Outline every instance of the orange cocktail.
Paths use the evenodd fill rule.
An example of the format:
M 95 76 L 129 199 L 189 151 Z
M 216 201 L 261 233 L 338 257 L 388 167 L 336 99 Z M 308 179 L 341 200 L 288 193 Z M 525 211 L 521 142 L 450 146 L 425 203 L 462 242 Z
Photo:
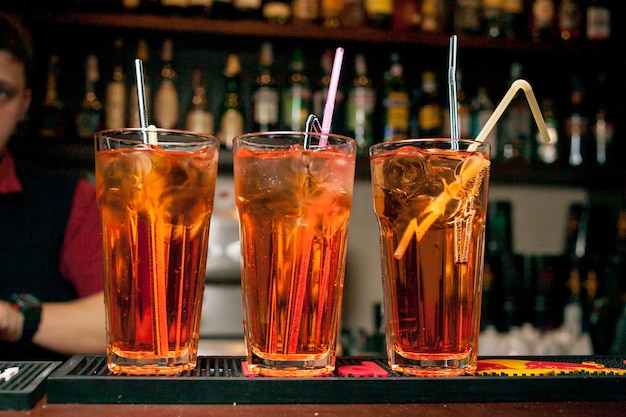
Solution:
M 217 170 L 218 144 L 215 138 L 183 132 L 159 130 L 149 133 L 157 138 L 159 145 L 147 145 L 142 143 L 145 132 L 138 129 L 100 132 L 96 133 L 96 178 L 97 196 L 102 215 L 105 273 L 105 298 L 108 340 L 108 366 L 114 372 L 137 374 L 171 374 L 194 368 L 196 364 L 200 317 L 204 284 L 210 219 L 212 211 Z
M 471 373 L 476 369 L 482 285 L 484 238 L 490 161 L 488 145 L 472 141 L 423 139 L 381 143 L 370 148 L 372 180 L 375 212 L 379 221 L 382 252 L 382 266 L 387 345 L 390 366 L 396 371 L 418 375 L 455 375 Z
M 233 141 L 235 191 L 240 220 L 243 263 L 242 277 L 245 333 L 248 353 L 247 360 L 249 369 L 259 374 L 278 376 L 309 376 L 331 372 L 334 368 L 346 256 L 348 223 L 350 215 L 355 165 L 355 144 L 352 139 L 327 134 L 328 146 L 318 149 L 319 134 L 284 133 L 246 134 Z M 309 144 L 307 149 L 304 144 L 305 139 Z

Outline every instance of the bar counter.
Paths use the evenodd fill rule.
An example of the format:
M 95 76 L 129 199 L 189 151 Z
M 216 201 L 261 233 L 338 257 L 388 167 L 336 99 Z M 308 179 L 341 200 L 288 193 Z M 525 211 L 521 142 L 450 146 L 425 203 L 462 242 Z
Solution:
M 0 411 L 0 417 L 19 416 L 44 417 L 126 416 L 141 417 L 181 416 L 198 417 L 226 416 L 231 417 L 292 416 L 296 417 L 411 416 L 427 417 L 432 416 L 476 417 L 481 416 L 507 417 L 530 416 L 536 417 L 545 416 L 586 417 L 600 416 L 613 417 L 626 416 L 626 401 L 578 402 L 500 402 L 478 403 L 433 403 L 399 404 L 331 404 L 247 405 L 169 405 L 152 404 L 148 405 L 136 404 L 48 404 L 44 398 L 32 410 L 18 411 Z

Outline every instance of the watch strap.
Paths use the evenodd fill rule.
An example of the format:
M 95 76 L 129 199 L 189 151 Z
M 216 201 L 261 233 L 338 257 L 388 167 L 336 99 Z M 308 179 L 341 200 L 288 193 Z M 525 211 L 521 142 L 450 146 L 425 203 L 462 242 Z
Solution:
M 33 338 L 39 327 L 41 320 L 41 303 L 35 296 L 28 294 L 13 294 L 11 301 L 13 306 L 17 311 L 21 312 L 24 318 L 22 333 L 19 343 L 31 343 Z

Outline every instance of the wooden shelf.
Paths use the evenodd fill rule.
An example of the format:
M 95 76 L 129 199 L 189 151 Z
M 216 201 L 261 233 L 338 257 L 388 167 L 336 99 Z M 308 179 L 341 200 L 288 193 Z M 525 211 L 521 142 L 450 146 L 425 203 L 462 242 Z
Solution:
M 33 15 L 32 22 L 40 24 L 69 25 L 75 27 L 81 26 L 93 28 L 109 28 L 189 34 L 226 35 L 240 38 L 259 37 L 274 39 L 310 40 L 348 42 L 364 42 L 372 44 L 417 45 L 435 47 L 447 47 L 449 43 L 449 35 L 444 33 L 434 33 L 418 31 L 364 28 L 328 28 L 310 24 L 297 24 L 291 23 L 280 25 L 258 20 L 223 20 L 200 17 L 164 16 L 144 14 L 100 13 L 46 13 Z M 569 41 L 538 42 L 528 39 L 493 39 L 486 36 L 473 36 L 459 35 L 459 42 L 465 48 L 487 50 L 508 50 L 524 52 L 540 52 L 557 51 L 565 53 L 602 53 L 609 50 L 612 42 L 591 42 L 583 40 Z

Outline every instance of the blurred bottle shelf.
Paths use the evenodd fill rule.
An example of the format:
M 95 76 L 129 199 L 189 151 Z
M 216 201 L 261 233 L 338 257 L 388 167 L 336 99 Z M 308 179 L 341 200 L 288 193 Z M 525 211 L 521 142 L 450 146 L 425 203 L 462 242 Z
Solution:
M 215 19 L 203 17 L 166 16 L 143 14 L 110 13 L 46 13 L 32 15 L 33 23 L 130 30 L 165 31 L 170 33 L 216 35 L 226 35 L 244 38 L 253 36 L 273 39 L 314 40 L 339 42 L 405 45 L 416 45 L 447 48 L 449 44 L 449 34 L 442 32 L 428 32 L 404 29 L 379 29 L 368 27 L 351 28 L 341 27 L 331 28 L 310 24 L 289 22 L 285 24 L 276 24 L 261 20 L 237 20 Z M 505 50 L 524 52 L 535 52 L 547 51 L 559 53 L 581 53 L 602 55 L 610 50 L 616 42 L 614 39 L 603 41 L 594 41 L 583 39 L 565 41 L 558 39 L 537 41 L 530 39 L 504 38 L 491 38 L 485 35 L 466 35 L 460 34 L 459 43 L 468 49 Z

